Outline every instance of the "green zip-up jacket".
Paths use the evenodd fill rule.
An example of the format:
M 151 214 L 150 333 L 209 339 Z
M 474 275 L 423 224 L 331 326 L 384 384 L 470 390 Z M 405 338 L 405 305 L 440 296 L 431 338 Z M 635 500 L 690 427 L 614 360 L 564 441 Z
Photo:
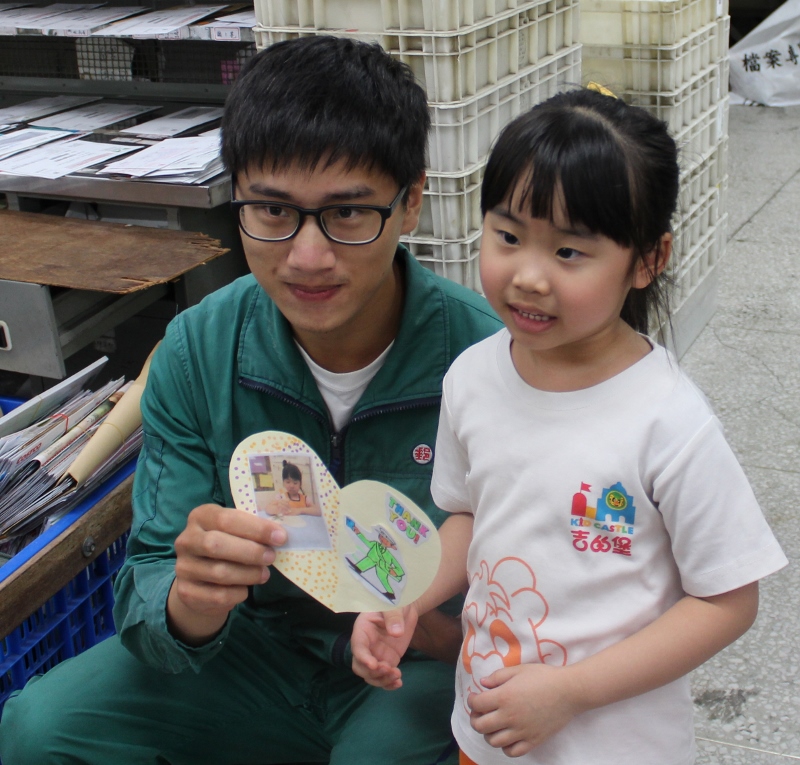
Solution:
M 435 445 L 443 375 L 459 352 L 502 327 L 483 297 L 429 272 L 400 245 L 397 255 L 404 270 L 406 290 L 401 326 L 390 353 L 358 403 L 347 426 L 338 433 L 332 432 L 327 410 L 312 375 L 294 343 L 288 322 L 252 276 L 244 276 L 173 319 L 154 357 L 142 403 L 144 439 L 133 487 L 133 520 L 126 561 L 115 582 L 114 620 L 124 645 L 143 662 L 168 672 L 197 669 L 223 647 L 233 619 L 258 612 L 258 617 L 290 620 L 295 642 L 332 664 L 344 663 L 353 619 L 350 614 L 334 614 L 273 569 L 268 583 L 254 588 L 248 602 L 236 608 L 219 636 L 206 646 L 188 647 L 171 636 L 166 625 L 166 599 L 174 577 L 174 543 L 193 507 L 210 502 L 233 507 L 228 475 L 231 453 L 245 437 L 264 430 L 282 430 L 300 437 L 315 450 L 341 486 L 363 479 L 381 480 L 414 499 L 439 526 L 446 515 L 434 506 L 429 489 L 433 462 L 419 465 L 419 447 Z

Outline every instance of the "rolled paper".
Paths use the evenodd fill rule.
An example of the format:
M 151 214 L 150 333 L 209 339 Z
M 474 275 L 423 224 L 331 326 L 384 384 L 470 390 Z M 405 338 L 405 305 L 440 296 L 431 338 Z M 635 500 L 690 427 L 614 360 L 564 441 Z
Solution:
M 147 379 L 152 358 L 160 342 L 160 340 L 148 356 L 140 373 L 124 393 L 73 462 L 65 476 L 71 477 L 79 487 L 102 463 L 110 457 L 141 424 L 142 420 L 141 416 L 140 401 Z

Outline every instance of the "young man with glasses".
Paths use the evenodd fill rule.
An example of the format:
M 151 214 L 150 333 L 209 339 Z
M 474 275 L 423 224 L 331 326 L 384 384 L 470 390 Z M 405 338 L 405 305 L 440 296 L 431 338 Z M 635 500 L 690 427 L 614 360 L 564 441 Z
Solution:
M 250 434 L 269 429 L 292 432 L 316 450 L 340 485 L 369 478 L 387 482 L 419 503 L 438 523 L 443 519 L 430 498 L 429 485 L 443 374 L 459 352 L 501 326 L 481 297 L 425 270 L 397 241 L 416 227 L 421 208 L 429 117 L 425 96 L 408 70 L 377 47 L 330 37 L 309 37 L 273 46 L 252 59 L 231 91 L 223 120 L 223 157 L 233 177 L 233 206 L 251 273 L 174 319 L 153 361 L 142 406 L 145 437 L 134 486 L 134 515 L 127 560 L 116 582 L 115 620 L 119 635 L 60 665 L 7 703 L 0 734 L 3 765 L 54 763 L 274 763 L 329 762 L 338 765 L 429 765 L 456 762 L 449 725 L 453 699 L 453 668 L 438 660 L 460 643 L 458 621 L 439 613 L 420 627 L 404 667 L 404 688 L 390 695 L 365 684 L 350 670 L 349 638 L 354 616 L 329 612 L 269 566 L 286 535 L 280 524 L 233 509 L 227 473 L 233 449 Z

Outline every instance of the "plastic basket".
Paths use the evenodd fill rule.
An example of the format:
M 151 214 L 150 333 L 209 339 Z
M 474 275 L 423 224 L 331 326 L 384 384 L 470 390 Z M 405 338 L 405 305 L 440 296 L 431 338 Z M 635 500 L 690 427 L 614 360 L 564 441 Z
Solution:
M 366 33 L 338 30 L 337 34 L 377 42 L 391 54 L 408 65 L 421 85 L 425 88 L 430 102 L 441 104 L 457 102 L 481 95 L 542 60 L 573 48 L 577 45 L 578 0 L 551 0 L 477 26 L 464 33 L 446 35 L 398 33 Z M 297 28 L 255 27 L 256 46 L 262 48 L 279 41 L 319 33 Z
M 670 93 L 627 91 L 621 94 L 626 102 L 645 108 L 660 119 L 666 122 L 673 135 L 677 136 L 704 116 L 718 107 L 723 101 L 727 101 L 727 80 L 729 65 L 727 59 L 707 68 L 687 83 L 678 92 Z M 703 153 L 712 149 L 710 144 Z M 716 144 L 723 136 L 711 143 Z
M 640 91 L 668 93 L 677 91 L 711 65 L 719 62 L 727 57 L 730 18 L 727 16 L 702 28 L 680 44 L 669 46 L 598 46 L 583 44 L 583 81 L 593 80 L 601 83 L 616 92 Z
M 701 199 L 693 204 L 687 209 L 680 210 L 673 225 L 677 255 L 676 261 L 679 265 L 686 261 L 687 254 L 692 252 L 700 242 L 704 240 L 708 231 L 716 227 L 726 212 L 724 208 L 728 180 L 726 175 L 718 185 L 708 189 Z
M 611 46 L 628 45 L 649 45 L 664 46 L 677 45 L 709 23 L 728 14 L 728 0 L 581 0 L 581 41 L 586 44 Z
M 729 100 L 726 96 L 718 103 L 712 105 L 692 122 L 673 134 L 685 164 L 693 162 L 700 162 L 728 136 L 729 107 Z
M 695 291 L 724 256 L 727 237 L 727 227 L 728 215 L 724 214 L 717 219 L 714 225 L 707 227 L 703 236 L 689 249 L 681 254 L 675 277 L 675 288 L 672 295 L 672 306 L 673 312 L 678 310 Z
M 580 81 L 581 53 L 578 45 L 556 56 L 548 57 L 536 65 L 531 66 L 481 95 L 455 104 L 430 104 L 432 126 L 429 145 L 429 166 L 431 173 L 470 173 L 485 162 L 492 144 L 500 129 L 521 113 L 570 85 L 577 85 Z
M 112 584 L 114 576 L 124 562 L 127 533 L 117 540 L 66 586 L 29 617 L 15 630 L 0 642 L 0 710 L 12 692 L 23 687 L 31 677 L 45 672 L 67 658 L 73 657 L 115 633 L 112 616 L 113 598 Z
M 367 32 L 402 31 L 458 32 L 491 19 L 511 14 L 520 9 L 549 2 L 549 0 L 527 0 L 523 2 L 516 0 L 382 0 L 378 2 L 374 0 L 255 0 L 256 22 L 266 27 L 295 27 L 319 30 L 349 30 Z
M 481 231 L 475 231 L 464 241 L 445 242 L 419 237 L 408 237 L 403 240 L 413 255 L 426 267 L 438 274 L 477 291 L 481 291 L 478 264 Z
M 689 210 L 694 205 L 700 202 L 706 195 L 709 189 L 720 186 L 727 174 L 728 162 L 728 140 L 726 136 L 708 155 L 695 162 L 693 157 L 689 156 L 682 161 L 682 168 L 680 198 L 680 209 Z

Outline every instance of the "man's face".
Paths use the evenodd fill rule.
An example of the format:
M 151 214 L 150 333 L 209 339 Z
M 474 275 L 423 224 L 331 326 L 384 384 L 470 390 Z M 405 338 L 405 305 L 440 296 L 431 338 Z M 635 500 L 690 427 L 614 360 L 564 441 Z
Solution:
M 385 324 L 386 313 L 395 305 L 399 286 L 393 264 L 399 236 L 412 231 L 417 223 L 422 200 L 422 183 L 410 187 L 408 204 L 398 203 L 377 241 L 362 245 L 348 245 L 332 242 L 323 233 L 312 216 L 306 217 L 294 238 L 281 242 L 264 242 L 253 239 L 242 232 L 243 247 L 251 272 L 292 326 L 295 336 L 306 349 L 323 342 L 330 348 L 355 336 L 369 334 L 371 328 Z M 252 168 L 238 176 L 235 195 L 238 200 L 261 200 L 292 204 L 305 208 L 316 208 L 336 204 L 356 204 L 389 205 L 399 192 L 397 183 L 382 172 L 360 168 L 347 170 L 341 162 L 326 168 L 309 171 L 293 166 L 278 172 Z

